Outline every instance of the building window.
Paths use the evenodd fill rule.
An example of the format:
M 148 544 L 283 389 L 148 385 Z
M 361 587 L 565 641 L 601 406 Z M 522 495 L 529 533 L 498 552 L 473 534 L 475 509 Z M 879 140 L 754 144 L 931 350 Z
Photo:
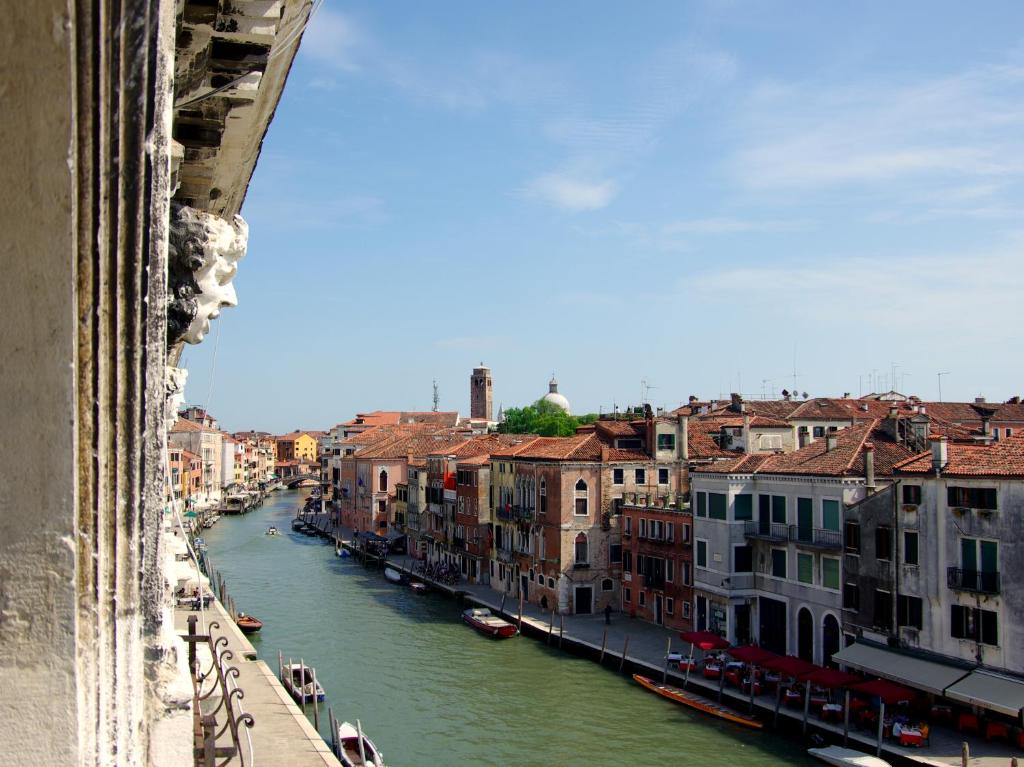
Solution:
M 682 524 L 683 542 L 685 543 L 689 543 L 691 539 L 691 524 Z
M 827 530 L 840 531 L 840 504 L 838 500 L 828 499 L 822 500 L 822 527 Z
M 692 579 L 691 562 L 683 562 L 682 565 L 683 581 L 683 585 L 688 586 L 692 585 Z
M 998 646 L 998 615 L 995 611 L 985 610 L 958 605 L 951 605 L 951 636 L 955 638 L 969 639 L 980 643 L 994 646 Z
M 840 586 L 840 564 L 838 559 L 829 557 L 822 557 L 821 562 L 821 584 L 823 588 L 839 590 Z
M 798 575 L 798 581 L 805 584 L 809 584 L 813 585 L 813 569 L 814 559 L 812 554 L 797 553 Z
M 892 592 L 876 589 L 874 593 L 874 603 L 873 626 L 887 630 L 891 630 L 892 626 Z
M 632 552 L 629 550 L 624 550 L 622 553 L 622 563 L 624 572 L 632 573 L 633 569 L 632 562 Z
M 644 518 L 639 518 L 639 538 L 647 538 L 647 520 Z
M 786 503 L 786 496 L 771 496 L 771 501 L 772 523 L 787 524 Z
M 634 470 L 635 482 L 638 485 L 642 485 L 646 483 L 645 469 L 640 468 Z
M 623 600 L 626 604 L 631 602 L 631 589 L 627 587 L 623 591 Z
M 645 591 L 641 590 L 638 594 L 638 603 L 640 607 L 644 607 L 646 604 L 646 595 Z
M 751 494 L 737 494 L 734 498 L 734 521 L 744 521 L 753 519 L 753 514 L 752 507 L 753 503 Z
M 575 516 L 588 516 L 588 489 L 587 484 L 583 479 L 579 479 L 575 486 Z
M 618 485 L 622 485 L 624 481 L 624 473 L 623 469 L 619 468 L 615 468 L 612 472 L 613 477 L 612 480 L 613 484 Z
M 547 581 L 547 585 L 549 589 L 553 589 L 555 586 L 555 582 L 553 578 L 552 577 L 548 577 Z
M 847 553 L 855 554 L 859 555 L 861 551 L 860 530 L 860 524 L 857 522 L 849 521 L 845 523 L 845 548 Z
M 585 564 L 589 563 L 588 542 L 587 535 L 581 531 L 576 537 L 574 546 L 575 554 L 575 564 Z
M 613 582 L 611 578 L 607 578 L 602 580 L 601 585 L 601 590 L 604 592 L 609 592 L 613 590 Z
M 771 575 L 778 578 L 787 578 L 787 553 L 785 549 L 772 549 L 771 554 Z
M 852 582 L 844 584 L 843 589 L 843 607 L 850 610 L 859 611 L 860 605 L 860 592 L 857 584 Z
M 903 504 L 912 505 L 919 505 L 921 502 L 921 495 L 922 489 L 920 485 L 902 485 L 902 500 Z
M 919 565 L 918 552 L 918 532 L 914 531 L 904 531 L 904 543 L 903 562 L 908 565 Z
M 878 526 L 875 532 L 875 554 L 877 559 L 886 561 L 892 559 L 892 543 L 891 528 L 887 526 Z
M 665 603 L 665 610 L 666 614 L 670 615 L 674 615 L 674 599 L 671 597 L 667 597 Z
M 621 544 L 611 544 L 609 548 L 609 559 L 610 563 L 621 563 L 623 553 Z
M 632 517 L 626 516 L 624 520 L 624 529 L 623 531 L 625 535 L 632 535 Z
M 824 437 L 825 432 L 825 428 L 822 426 L 813 426 L 813 438 L 819 438 Z
M 662 451 L 671 451 L 675 449 L 675 434 L 662 433 L 664 434 L 658 434 L 657 439 L 657 450 Z
M 733 571 L 737 573 L 749 573 L 753 571 L 753 550 L 751 546 L 747 545 L 734 546 L 734 566 Z
M 669 485 L 669 470 L 666 468 L 658 468 L 658 485 Z
M 902 594 L 898 596 L 897 609 L 897 620 L 899 625 L 915 628 L 919 630 L 923 628 L 923 603 L 921 598 Z
M 698 517 L 707 517 L 707 492 L 697 492 L 697 499 L 696 512 Z
M 696 542 L 696 566 L 700 568 L 707 568 L 707 541 L 698 539 Z
M 727 499 L 725 494 L 717 493 L 708 493 L 708 517 L 712 519 L 723 520 L 727 519 L 726 512 L 726 503 Z
M 682 605 L 683 619 L 689 619 L 691 614 L 691 607 L 689 602 L 683 602 Z
M 947 487 L 947 502 L 949 507 L 965 507 L 974 509 L 997 510 L 997 492 L 995 488 L 954 487 Z

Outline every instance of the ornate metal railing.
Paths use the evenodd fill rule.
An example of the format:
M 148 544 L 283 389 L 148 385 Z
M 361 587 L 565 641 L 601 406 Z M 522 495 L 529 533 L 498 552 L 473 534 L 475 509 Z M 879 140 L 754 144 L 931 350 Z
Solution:
M 254 724 L 253 716 L 241 709 L 240 701 L 245 693 L 235 682 L 239 674 L 238 667 L 229 664 L 235 655 L 228 647 L 229 639 L 223 635 L 215 637 L 213 631 L 220 628 L 218 623 L 211 621 L 207 635 L 197 633 L 197 616 L 191 614 L 188 618 L 188 634 L 182 637 L 188 645 L 188 660 L 193 686 L 194 766 L 199 767 L 224 767 L 237 757 L 239 765 L 247 764 L 241 745 L 242 727 L 252 728 Z M 211 656 L 210 666 L 204 669 L 198 655 L 198 645 L 207 645 Z M 248 763 L 252 763 L 251 745 Z

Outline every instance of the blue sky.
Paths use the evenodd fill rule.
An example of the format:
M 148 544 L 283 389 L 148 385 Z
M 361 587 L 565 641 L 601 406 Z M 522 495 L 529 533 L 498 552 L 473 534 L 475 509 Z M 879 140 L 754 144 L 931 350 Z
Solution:
M 1018 2 L 960 3 L 683 2 L 613 3 L 345 3 L 327 0 L 308 29 L 254 174 L 243 212 L 250 225 L 250 244 L 236 283 L 240 306 L 224 312 L 204 345 L 186 350 L 189 402 L 208 405 L 226 428 L 325 428 L 366 409 L 430 409 L 432 379 L 439 382 L 442 408 L 468 411 L 469 370 L 482 360 L 493 369 L 496 403 L 525 404 L 543 394 L 552 371 L 578 412 L 638 402 L 646 379 L 652 403 L 674 407 L 693 393 L 707 399 L 739 390 L 752 398 L 793 386 L 794 359 L 798 389 L 821 397 L 888 386 L 895 363 L 898 388 L 935 399 L 940 371 L 945 399 L 1020 395 L 1024 333 L 1024 5 Z

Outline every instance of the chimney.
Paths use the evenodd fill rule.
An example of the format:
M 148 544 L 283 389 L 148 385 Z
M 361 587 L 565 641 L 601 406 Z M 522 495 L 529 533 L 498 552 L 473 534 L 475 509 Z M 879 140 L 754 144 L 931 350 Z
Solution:
M 828 432 L 825 437 L 826 445 L 826 452 L 830 452 L 836 449 L 838 440 L 837 434 L 832 432 Z
M 688 461 L 689 456 L 688 443 L 688 416 L 681 414 L 677 420 L 677 446 L 679 451 L 680 457 L 683 461 Z
M 744 452 L 751 453 L 751 446 L 750 427 L 751 419 L 748 413 L 743 415 L 743 431 L 742 435 L 744 446 Z
M 983 413 L 981 416 L 982 429 L 982 433 L 986 436 L 991 436 L 992 432 L 991 421 L 991 416 L 987 413 Z
M 610 460 L 610 453 L 609 449 L 606 445 L 602 445 L 600 457 L 602 464 L 607 464 Z
M 742 398 L 739 393 L 730 393 L 731 403 L 730 408 L 737 413 L 743 413 L 745 410 L 745 406 Z
M 874 452 L 874 445 L 868 441 L 864 446 L 864 459 L 866 483 L 866 488 L 870 491 L 875 490 L 875 475 Z
M 976 405 L 977 404 L 985 404 L 986 402 L 986 398 L 984 397 L 976 397 L 974 401 Z
M 888 417 L 891 419 L 897 419 L 899 411 L 897 405 L 891 405 L 888 412 Z
M 923 415 L 927 413 L 925 404 L 921 404 L 917 407 L 919 408 L 918 412 Z
M 930 438 L 933 469 L 938 473 L 945 467 L 948 461 L 948 441 L 945 436 L 933 435 Z

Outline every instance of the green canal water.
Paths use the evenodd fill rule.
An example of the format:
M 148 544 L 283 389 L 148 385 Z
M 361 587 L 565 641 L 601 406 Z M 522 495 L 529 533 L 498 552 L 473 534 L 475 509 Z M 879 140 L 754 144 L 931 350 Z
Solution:
M 330 544 L 290 532 L 290 521 L 303 498 L 301 491 L 284 491 L 271 495 L 263 507 L 243 517 L 224 517 L 205 536 L 213 565 L 221 572 L 239 609 L 259 616 L 266 625 L 252 640 L 261 657 L 276 670 L 278 652 L 314 666 L 337 718 L 354 722 L 357 717 L 382 751 L 389 767 L 424 767 L 432 765 L 636 767 L 654 765 L 698 765 L 734 767 L 811 764 L 798 744 L 767 732 L 754 732 L 712 719 L 655 696 L 634 684 L 629 678 L 523 636 L 500 642 L 482 637 L 461 623 L 458 602 L 436 594 L 418 596 L 349 559 L 337 558 Z M 283 533 L 276 537 L 263 535 L 271 523 Z M 328 733 L 323 715 L 320 731 Z

